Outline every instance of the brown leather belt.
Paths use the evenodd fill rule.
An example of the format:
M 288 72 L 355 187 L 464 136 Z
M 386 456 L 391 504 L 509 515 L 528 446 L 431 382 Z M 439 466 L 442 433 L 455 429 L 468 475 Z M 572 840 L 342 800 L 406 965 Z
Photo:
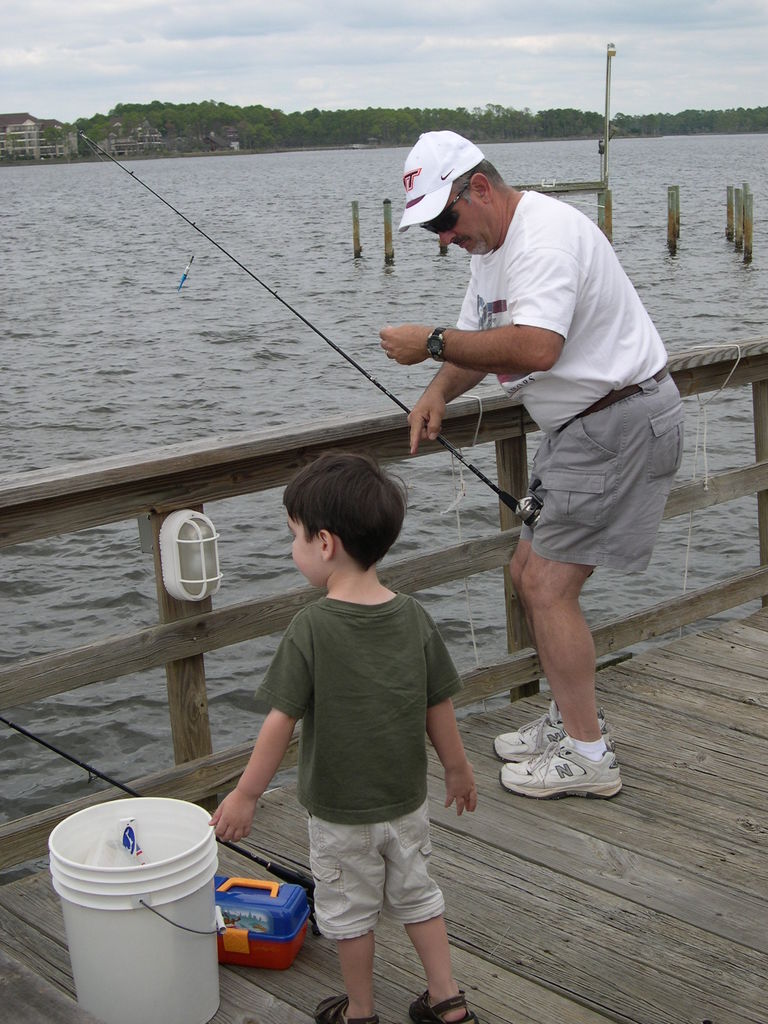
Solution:
M 622 400 L 642 391 L 640 384 L 633 384 L 618 390 L 612 390 L 604 396 L 579 413 L 572 417 L 556 430 L 559 433 L 576 420 L 602 410 Z M 652 376 L 659 383 L 668 376 L 668 369 L 665 367 Z

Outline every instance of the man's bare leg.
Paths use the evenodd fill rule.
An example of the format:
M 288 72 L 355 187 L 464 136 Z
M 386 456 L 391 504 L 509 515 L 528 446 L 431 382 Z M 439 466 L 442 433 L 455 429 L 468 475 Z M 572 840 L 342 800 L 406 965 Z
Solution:
M 572 738 L 588 742 L 600 739 L 601 731 L 597 716 L 595 693 L 595 652 L 593 640 L 579 603 L 579 597 L 584 583 L 593 570 L 594 566 L 555 562 L 537 555 L 528 541 L 521 541 L 511 562 L 510 569 L 513 583 L 523 606 L 540 661 L 561 714 L 566 731 Z

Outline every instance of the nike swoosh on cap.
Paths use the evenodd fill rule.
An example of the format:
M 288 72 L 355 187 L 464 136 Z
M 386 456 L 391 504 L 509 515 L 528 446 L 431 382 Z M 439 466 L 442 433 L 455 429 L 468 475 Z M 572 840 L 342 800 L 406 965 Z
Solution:
M 443 175 L 441 174 L 440 176 L 442 181 L 446 180 L 453 171 L 453 169 L 451 169 L 447 174 Z

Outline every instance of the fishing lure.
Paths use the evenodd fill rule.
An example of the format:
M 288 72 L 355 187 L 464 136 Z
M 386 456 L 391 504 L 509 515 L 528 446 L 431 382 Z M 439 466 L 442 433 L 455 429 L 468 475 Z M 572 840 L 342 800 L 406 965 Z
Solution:
M 313 323 L 213 238 L 200 228 L 170 202 L 80 130 L 79 135 L 95 153 L 108 159 L 131 177 L 247 274 L 359 372 L 380 391 L 408 415 L 412 410 L 391 392 L 350 355 L 326 335 Z M 531 494 L 519 500 L 499 487 L 476 466 L 466 458 L 460 450 L 440 433 L 435 439 L 460 462 L 497 495 L 499 499 L 517 515 L 526 525 L 534 526 L 539 517 L 542 505 L 541 501 Z
M 180 292 L 186 280 L 193 261 L 194 261 L 194 254 L 190 259 L 182 275 L 180 282 L 176 291 Z

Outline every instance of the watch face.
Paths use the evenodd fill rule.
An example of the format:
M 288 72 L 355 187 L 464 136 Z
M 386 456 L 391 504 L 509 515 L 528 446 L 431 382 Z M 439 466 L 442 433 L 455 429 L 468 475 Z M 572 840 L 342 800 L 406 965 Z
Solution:
M 442 330 L 438 331 L 434 331 L 429 337 L 427 343 L 427 348 L 431 357 L 438 360 L 444 360 Z

